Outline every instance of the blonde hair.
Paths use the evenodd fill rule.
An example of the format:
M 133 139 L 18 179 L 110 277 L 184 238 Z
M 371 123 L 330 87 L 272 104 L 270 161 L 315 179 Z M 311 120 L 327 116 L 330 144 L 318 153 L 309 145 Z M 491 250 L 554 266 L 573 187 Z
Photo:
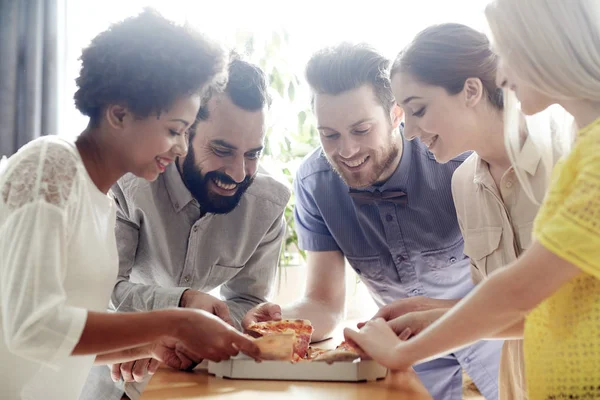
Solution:
M 491 33 L 494 50 L 519 78 L 546 96 L 557 101 L 573 99 L 600 102 L 600 0 L 495 0 L 486 7 L 485 13 Z M 526 120 L 526 129 L 536 145 L 542 150 L 542 161 L 549 176 L 558 154 L 568 152 L 573 138 L 574 122 L 561 107 L 553 106 L 547 110 Z M 516 163 L 519 134 L 524 130 L 518 114 L 518 103 L 512 93 L 505 93 L 505 138 L 511 162 Z M 527 180 L 526 174 L 515 171 L 522 182 Z M 531 198 L 531 185 L 525 184 L 524 188 Z

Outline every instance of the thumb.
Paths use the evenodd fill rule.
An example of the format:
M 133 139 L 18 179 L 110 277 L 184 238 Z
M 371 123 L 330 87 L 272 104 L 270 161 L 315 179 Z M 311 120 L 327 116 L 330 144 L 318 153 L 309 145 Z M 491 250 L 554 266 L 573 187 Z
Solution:
M 371 319 L 374 320 L 378 318 L 382 318 L 387 321 L 390 319 L 391 315 L 390 311 L 390 307 L 386 306 L 382 306 L 377 312 Z
M 267 303 L 266 306 L 266 310 L 269 316 L 272 320 L 281 320 L 282 318 L 282 314 L 281 307 L 277 304 L 271 303 Z
M 392 329 L 397 336 L 401 334 L 406 330 L 412 331 L 409 322 L 408 324 L 406 318 L 400 317 L 387 322 L 388 326 Z
M 214 303 L 213 308 L 215 315 L 225 322 L 233 326 L 233 322 L 231 318 L 229 309 L 226 303 L 222 301 L 219 300 Z

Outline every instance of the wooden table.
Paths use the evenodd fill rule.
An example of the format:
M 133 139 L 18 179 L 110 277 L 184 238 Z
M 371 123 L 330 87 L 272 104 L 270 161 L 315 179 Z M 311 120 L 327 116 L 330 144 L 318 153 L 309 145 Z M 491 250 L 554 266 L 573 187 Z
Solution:
M 178 399 L 194 400 L 199 399 L 254 400 L 278 400 L 285 399 L 304 400 L 337 399 L 352 400 L 357 399 L 378 400 L 382 399 L 409 400 L 432 399 L 414 372 L 406 373 L 390 372 L 385 380 L 374 382 L 345 383 L 337 382 L 274 381 L 220 379 L 208 374 L 205 369 L 197 369 L 193 372 L 184 372 L 161 368 L 150 381 L 139 400 Z
M 409 400 L 432 399 L 414 372 L 389 372 L 385 379 L 375 382 L 325 382 L 291 381 L 245 380 L 221 379 L 209 374 L 205 368 L 200 367 L 191 372 L 185 372 L 164 368 L 159 369 L 149 382 L 142 395 L 140 400 L 184 399 L 188 400 L 203 399 L 248 400 L 279 400 L 289 398 L 296 400 L 344 399 L 350 400 L 357 399 L 378 400 L 382 399 Z M 342 334 L 341 329 L 332 339 L 316 344 L 315 347 L 332 348 L 342 340 Z M 349 321 L 345 326 L 355 326 L 355 321 Z

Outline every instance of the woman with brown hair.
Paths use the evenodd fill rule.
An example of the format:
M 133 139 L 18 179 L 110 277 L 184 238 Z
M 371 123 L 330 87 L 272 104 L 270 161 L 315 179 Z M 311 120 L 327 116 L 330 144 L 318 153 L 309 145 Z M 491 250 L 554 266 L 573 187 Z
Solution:
M 532 224 L 539 207 L 517 177 L 519 172 L 525 173 L 536 198 L 542 198 L 546 188 L 546 171 L 541 161 L 542 153 L 536 144 L 524 133 L 517 153 L 516 164 L 512 165 L 504 141 L 503 90 L 496 85 L 497 57 L 491 50 L 489 41 L 484 34 L 464 25 L 450 23 L 430 27 L 420 32 L 396 58 L 391 71 L 392 88 L 397 102 L 405 111 L 405 136 L 409 139 L 418 139 L 425 143 L 438 162 L 444 163 L 467 151 L 474 151 L 454 173 L 452 183 L 452 190 L 459 223 L 464 239 L 464 252 L 471 258 L 472 279 L 477 284 L 496 270 L 515 260 L 530 245 Z M 503 348 L 499 380 L 499 395 L 501 399 L 522 399 L 526 397 L 521 340 L 507 340 Z M 395 331 L 400 332 L 408 327 L 414 336 L 445 313 L 446 309 L 405 314 L 392 322 Z

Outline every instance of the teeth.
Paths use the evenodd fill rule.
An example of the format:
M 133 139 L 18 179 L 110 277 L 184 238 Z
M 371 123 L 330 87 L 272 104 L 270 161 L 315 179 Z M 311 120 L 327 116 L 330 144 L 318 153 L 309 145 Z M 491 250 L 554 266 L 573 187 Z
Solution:
M 168 166 L 169 162 L 168 162 L 163 159 L 159 157 L 156 158 L 156 159 L 161 165 L 165 167 Z
M 226 190 L 231 190 L 236 188 L 237 186 L 237 184 L 231 184 L 233 183 L 227 184 L 223 183 L 220 179 L 217 178 L 213 179 L 213 180 L 217 186 Z
M 365 162 L 367 157 L 365 156 L 364 158 L 359 160 L 353 161 L 343 161 L 347 166 L 352 167 L 357 167 L 364 163 Z

